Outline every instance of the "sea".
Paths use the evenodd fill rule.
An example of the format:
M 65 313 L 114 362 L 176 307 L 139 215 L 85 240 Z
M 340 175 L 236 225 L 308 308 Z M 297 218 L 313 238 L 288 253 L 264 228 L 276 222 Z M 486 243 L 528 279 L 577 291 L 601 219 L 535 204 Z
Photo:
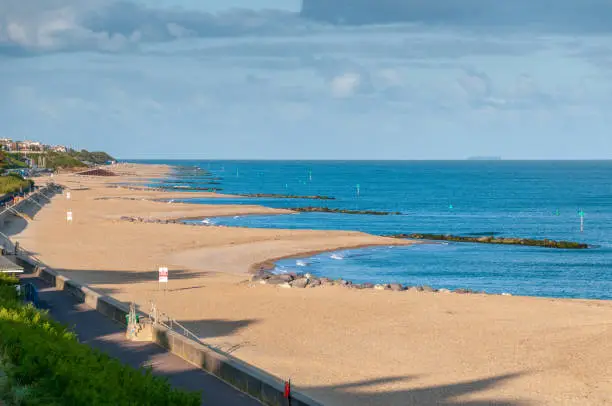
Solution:
M 490 293 L 550 297 L 597 299 L 612 299 L 612 161 L 269 161 L 247 161 L 165 160 L 161 161 L 137 161 L 178 166 L 183 168 L 164 180 L 153 182 L 150 186 L 182 189 L 186 187 L 215 188 L 226 194 L 272 194 L 332 197 L 336 200 L 285 199 L 281 198 L 247 198 L 196 199 L 186 190 L 182 201 L 195 204 L 254 204 L 277 208 L 314 206 L 354 210 L 392 211 L 402 214 L 384 216 L 329 213 L 237 216 L 192 220 L 199 224 L 259 228 L 353 230 L 379 235 L 406 233 L 427 233 L 478 236 L 486 235 L 575 241 L 591 244 L 589 249 L 574 250 L 467 243 L 440 242 L 401 247 L 384 246 L 325 253 L 306 258 L 281 260 L 276 263 L 276 272 L 300 272 L 349 280 L 355 283 L 398 283 L 451 289 L 464 288 Z

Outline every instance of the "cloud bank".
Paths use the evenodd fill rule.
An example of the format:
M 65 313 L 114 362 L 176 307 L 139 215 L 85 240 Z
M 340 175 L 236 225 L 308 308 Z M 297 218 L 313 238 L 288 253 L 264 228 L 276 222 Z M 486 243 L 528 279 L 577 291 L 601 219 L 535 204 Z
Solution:
M 124 157 L 293 158 L 354 158 L 365 159 L 460 158 L 476 155 L 499 155 L 509 158 L 574 158 L 611 157 L 609 129 L 612 124 L 612 35 L 606 33 L 517 30 L 494 26 L 483 31 L 478 25 L 408 23 L 385 25 L 350 26 L 313 22 L 299 17 L 297 12 L 247 9 L 210 13 L 190 8 L 163 8 L 151 1 L 149 5 L 107 0 L 38 0 L 39 8 L 25 7 L 20 0 L 5 0 L 0 3 L 0 67 L 0 118 L 4 136 L 103 149 Z
M 303 0 L 301 15 L 307 18 L 339 24 L 363 24 L 401 22 L 441 23 L 461 25 L 498 26 L 502 25 L 515 26 L 529 25 L 559 32 L 569 30 L 610 31 L 611 27 L 609 23 L 612 19 L 612 2 L 605 0 L 455 0 Z
M 308 24 L 304 23 L 297 24 L 298 14 L 285 11 L 265 10 L 231 10 L 216 14 L 176 8 L 158 8 L 145 6 L 135 2 L 108 0 L 37 0 L 34 8 L 31 3 L 20 0 L 3 0 L 0 4 L 0 52 L 11 53 L 41 52 L 92 49 L 111 52 L 129 50 L 142 43 L 164 42 L 187 38 L 201 38 L 232 37 L 254 35 L 282 35 L 299 32 L 300 28 L 307 29 Z

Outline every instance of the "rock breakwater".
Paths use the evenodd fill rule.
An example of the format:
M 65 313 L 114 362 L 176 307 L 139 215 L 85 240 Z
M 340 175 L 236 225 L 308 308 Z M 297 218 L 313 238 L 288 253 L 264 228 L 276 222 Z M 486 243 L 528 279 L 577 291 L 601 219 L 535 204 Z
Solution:
M 335 200 L 335 197 L 317 195 L 303 196 L 286 194 L 288 195 L 280 194 L 256 193 L 252 194 L 238 194 L 237 196 L 253 198 L 267 198 L 290 199 L 294 199 L 315 200 Z
M 307 273 L 297 273 L 293 272 L 280 274 L 276 274 L 269 270 L 261 269 L 252 274 L 251 281 L 269 285 L 273 285 L 285 288 L 295 288 L 300 289 L 321 287 L 328 286 L 340 286 L 348 289 L 361 290 L 372 289 L 399 292 L 415 292 L 438 293 L 475 294 L 487 294 L 487 292 L 461 288 L 453 290 L 445 289 L 437 289 L 427 285 L 412 286 L 396 283 L 380 284 L 366 283 L 356 284 L 348 280 L 340 279 L 335 280 L 324 277 L 317 277 Z M 508 292 L 501 295 L 511 296 Z
M 550 248 L 563 249 L 585 249 L 589 248 L 589 244 L 569 241 L 558 241 L 546 239 L 539 240 L 537 239 L 519 238 L 505 237 L 483 236 L 478 237 L 474 236 L 461 236 L 434 234 L 425 234 L 416 233 L 412 234 L 399 234 L 388 236 L 393 238 L 441 241 L 463 242 L 487 244 L 516 245 Z
M 296 212 L 313 212 L 332 213 L 347 214 L 370 215 L 401 215 L 401 212 L 388 212 L 384 211 L 364 210 L 358 210 L 340 209 L 324 207 L 317 207 L 307 206 L 309 207 L 293 208 L 289 209 Z

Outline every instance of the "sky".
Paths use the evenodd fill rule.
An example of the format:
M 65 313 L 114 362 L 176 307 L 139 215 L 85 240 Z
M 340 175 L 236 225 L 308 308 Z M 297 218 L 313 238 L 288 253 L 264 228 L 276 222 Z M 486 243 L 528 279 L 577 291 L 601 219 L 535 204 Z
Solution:
M 429 21 L 426 12 L 422 21 L 381 25 L 348 26 L 311 21 L 299 17 L 300 0 L 123 0 L 1 0 L 0 5 L 0 137 L 41 140 L 46 143 L 106 151 L 123 159 L 462 159 L 472 156 L 500 156 L 506 159 L 612 159 L 612 27 L 594 30 L 590 24 L 536 28 L 526 25 L 505 26 Z

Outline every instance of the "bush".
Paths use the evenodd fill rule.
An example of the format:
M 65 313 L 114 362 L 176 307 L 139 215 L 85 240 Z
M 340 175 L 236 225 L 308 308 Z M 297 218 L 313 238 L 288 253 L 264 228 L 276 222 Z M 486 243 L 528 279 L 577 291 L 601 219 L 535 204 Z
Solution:
M 16 277 L 9 274 L 4 273 L 0 273 L 0 286 L 13 286 L 18 284 L 20 280 Z M 0 299 L 1 301 L 2 297 L 0 294 Z
M 6 375 L 4 385 L 10 394 L 8 401 L 25 405 L 145 405 L 200 405 L 199 394 L 187 393 L 172 389 L 165 379 L 152 376 L 150 370 L 134 369 L 98 351 L 78 342 L 75 335 L 63 325 L 50 319 L 46 312 L 39 311 L 30 305 L 24 306 L 18 299 L 12 280 L 3 276 L 0 280 L 0 354 Z
M 107 153 L 100 151 L 94 151 L 90 152 L 84 149 L 80 151 L 69 151 L 69 154 L 79 160 L 84 161 L 90 162 L 94 164 L 101 165 L 105 164 L 110 161 L 114 161 L 115 159 Z
M 33 184 L 33 181 L 24 179 L 21 175 L 12 173 L 6 176 L 0 176 L 0 194 L 16 193 L 22 190 L 28 190 Z
M 0 169 L 28 168 L 27 163 L 23 159 L 25 158 L 19 154 L 15 154 L 7 153 L 3 151 L 0 151 Z
M 68 153 L 56 152 L 50 151 L 45 153 L 46 163 L 46 167 L 50 169 L 71 168 L 79 168 L 88 166 L 82 162 Z

